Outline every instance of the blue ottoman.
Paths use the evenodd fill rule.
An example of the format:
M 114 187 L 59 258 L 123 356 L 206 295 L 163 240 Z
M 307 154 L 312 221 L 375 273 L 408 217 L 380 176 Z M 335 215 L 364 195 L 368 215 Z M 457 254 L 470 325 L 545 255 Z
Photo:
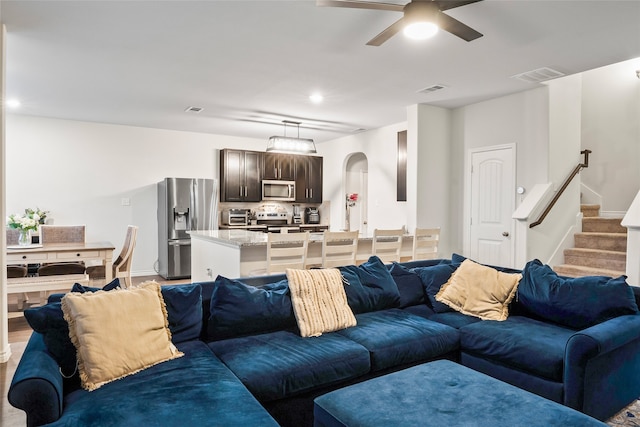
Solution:
M 314 423 L 316 427 L 353 426 L 427 426 L 530 427 L 567 427 L 608 426 L 603 423 L 584 414 L 450 361 L 442 360 L 420 365 L 331 392 L 316 398 L 314 402 Z

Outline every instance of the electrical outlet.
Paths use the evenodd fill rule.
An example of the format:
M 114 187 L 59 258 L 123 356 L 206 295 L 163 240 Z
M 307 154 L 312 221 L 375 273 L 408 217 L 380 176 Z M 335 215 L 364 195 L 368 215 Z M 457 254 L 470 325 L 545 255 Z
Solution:
M 130 198 L 122 198 L 121 201 L 121 206 L 130 206 Z

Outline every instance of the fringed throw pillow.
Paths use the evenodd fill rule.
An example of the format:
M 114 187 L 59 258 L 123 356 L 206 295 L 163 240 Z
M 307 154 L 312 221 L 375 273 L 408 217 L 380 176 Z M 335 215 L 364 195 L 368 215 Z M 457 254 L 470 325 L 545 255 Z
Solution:
M 302 337 L 320 336 L 322 333 L 335 331 L 356 325 L 356 319 L 351 309 L 348 305 L 340 271 L 336 269 L 325 269 L 301 270 L 287 269 L 287 275 L 293 309 Z
M 69 325 L 69 336 L 77 351 L 78 366 L 82 387 L 90 392 L 111 381 L 125 377 L 157 364 L 184 355 L 171 343 L 171 334 L 168 327 L 167 311 L 158 283 L 151 283 L 142 287 L 130 289 L 106 291 L 98 291 L 94 293 L 69 293 L 61 300 L 64 317 Z

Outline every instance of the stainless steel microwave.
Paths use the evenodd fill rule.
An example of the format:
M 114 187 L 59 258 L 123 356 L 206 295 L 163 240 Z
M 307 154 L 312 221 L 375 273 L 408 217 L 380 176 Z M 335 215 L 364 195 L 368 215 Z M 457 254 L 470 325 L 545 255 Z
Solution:
M 262 180 L 262 200 L 269 201 L 295 201 L 295 181 L 266 180 Z

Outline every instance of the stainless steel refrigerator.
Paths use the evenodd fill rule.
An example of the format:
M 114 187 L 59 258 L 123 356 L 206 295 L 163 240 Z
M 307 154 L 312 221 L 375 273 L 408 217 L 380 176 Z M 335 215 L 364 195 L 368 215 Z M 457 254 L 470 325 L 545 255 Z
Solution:
M 187 231 L 217 229 L 217 183 L 215 179 L 167 178 L 157 184 L 158 192 L 158 262 L 158 273 L 165 279 L 189 278 L 191 274 L 191 238 Z

